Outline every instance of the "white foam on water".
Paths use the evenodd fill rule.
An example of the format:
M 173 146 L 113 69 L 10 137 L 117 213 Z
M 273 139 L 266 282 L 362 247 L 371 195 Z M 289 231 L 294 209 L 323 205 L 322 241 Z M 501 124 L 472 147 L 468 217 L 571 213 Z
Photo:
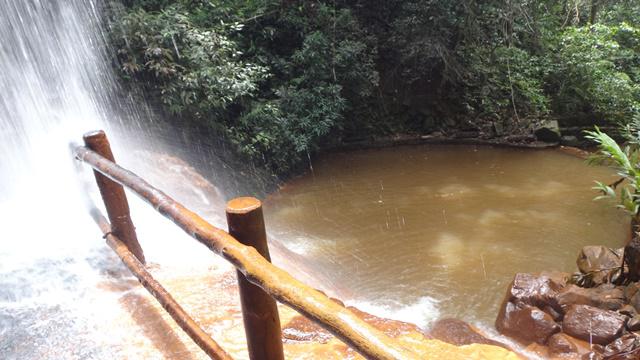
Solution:
M 371 301 L 346 301 L 345 303 L 350 306 L 353 306 L 363 311 L 379 317 L 401 321 L 414 324 L 424 330 L 428 329 L 431 323 L 440 318 L 440 313 L 437 300 L 427 296 L 423 296 L 413 303 L 407 304 L 403 304 L 399 302 L 390 302 L 389 300 Z

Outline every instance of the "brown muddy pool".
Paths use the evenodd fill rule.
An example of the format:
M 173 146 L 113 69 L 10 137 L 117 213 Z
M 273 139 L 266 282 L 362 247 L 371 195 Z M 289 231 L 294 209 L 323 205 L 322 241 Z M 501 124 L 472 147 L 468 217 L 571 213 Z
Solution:
M 292 181 L 266 201 L 265 212 L 272 239 L 290 250 L 287 269 L 313 274 L 316 286 L 376 314 L 413 322 L 424 327 L 439 317 L 455 317 L 481 325 L 492 325 L 506 288 L 515 273 L 548 270 L 574 271 L 576 255 L 582 246 L 592 244 L 621 247 L 628 235 L 628 219 L 608 201 L 594 201 L 593 180 L 614 181 L 614 172 L 607 168 L 587 166 L 583 160 L 556 150 L 525 150 L 472 146 L 408 146 L 330 154 L 315 161 L 306 175 Z

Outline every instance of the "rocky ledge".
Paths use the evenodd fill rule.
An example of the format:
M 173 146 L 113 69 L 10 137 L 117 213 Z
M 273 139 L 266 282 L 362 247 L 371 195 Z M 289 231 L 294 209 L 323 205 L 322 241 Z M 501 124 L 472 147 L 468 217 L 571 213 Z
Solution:
M 227 264 L 219 263 L 200 273 L 193 270 L 177 273 L 174 269 L 151 267 L 154 275 L 209 334 L 235 359 L 248 359 L 241 310 L 239 305 L 235 274 Z M 123 338 L 119 344 L 121 358 L 160 358 L 198 360 L 207 358 L 164 312 L 159 304 L 134 281 L 123 279 L 119 282 L 110 282 L 103 285 L 104 290 L 121 294 L 120 303 L 125 311 L 122 316 L 111 318 L 113 329 L 142 329 L 142 336 L 128 336 Z M 436 322 L 430 331 L 425 331 L 412 324 L 380 317 L 349 307 L 354 313 L 379 330 L 396 339 L 401 344 L 426 359 L 458 360 L 518 360 L 522 358 L 501 344 L 487 338 L 476 329 L 461 320 L 446 319 Z M 363 359 L 360 355 L 318 325 L 288 307 L 279 305 L 285 355 L 286 359 L 336 359 Z
M 573 274 L 556 272 L 535 274 L 520 273 L 515 275 L 504 299 L 495 324 L 499 332 L 521 343 L 544 357 L 568 359 L 606 359 L 611 360 L 640 359 L 640 290 L 640 283 L 624 281 L 620 275 L 624 273 L 623 262 L 623 249 L 614 250 L 601 246 L 588 246 L 583 248 L 578 257 L 577 263 L 579 272 Z

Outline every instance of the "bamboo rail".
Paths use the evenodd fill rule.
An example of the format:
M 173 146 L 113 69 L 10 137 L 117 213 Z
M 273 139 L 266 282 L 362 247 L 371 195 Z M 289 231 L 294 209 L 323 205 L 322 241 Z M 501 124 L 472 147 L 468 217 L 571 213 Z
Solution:
M 226 232 L 212 225 L 161 191 L 155 188 L 132 172 L 125 169 L 97 153 L 85 147 L 76 147 L 74 152 L 77 159 L 88 164 L 103 175 L 131 190 L 148 203 L 161 214 L 171 220 L 188 234 L 234 265 L 238 271 L 244 275 L 248 281 L 258 286 L 277 300 L 289 306 L 308 317 L 343 341 L 367 359 L 419 359 L 418 355 L 403 346 L 393 339 L 371 326 L 344 307 L 331 300 L 325 295 L 299 281 L 283 270 L 273 265 L 254 248 L 242 244 Z
M 141 261 L 129 250 L 126 244 L 113 233 L 110 225 L 104 217 L 96 209 L 93 216 L 103 233 L 107 243 L 119 257 L 125 265 L 135 276 L 139 281 L 156 299 L 167 312 L 180 327 L 210 358 L 217 360 L 233 360 L 233 358 L 224 351 L 189 315 L 174 299 L 166 289 L 157 281 L 153 277 L 145 268 Z

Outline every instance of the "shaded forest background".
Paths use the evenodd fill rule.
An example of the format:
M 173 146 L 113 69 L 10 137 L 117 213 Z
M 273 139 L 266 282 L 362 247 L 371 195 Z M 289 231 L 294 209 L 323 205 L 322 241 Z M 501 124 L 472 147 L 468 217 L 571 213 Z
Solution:
M 126 84 L 141 89 L 174 125 L 222 138 L 239 156 L 276 175 L 288 174 L 316 152 L 340 143 L 386 135 L 443 133 L 472 130 L 482 139 L 528 134 L 542 121 L 553 119 L 565 127 L 586 127 L 624 124 L 640 113 L 640 0 L 490 0 L 482 1 L 418 0 L 322 1 L 266 0 L 241 1 L 225 0 L 126 0 L 108 5 L 108 33 L 114 52 L 114 63 Z

